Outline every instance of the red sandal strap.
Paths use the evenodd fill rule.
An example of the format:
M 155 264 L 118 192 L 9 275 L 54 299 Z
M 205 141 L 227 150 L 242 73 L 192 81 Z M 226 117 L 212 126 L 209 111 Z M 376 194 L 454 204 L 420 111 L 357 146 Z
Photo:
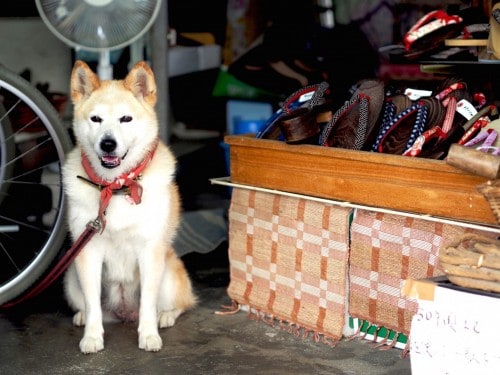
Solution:
M 442 124 L 442 131 L 446 134 L 452 129 L 457 106 L 457 99 L 453 96 L 454 97 L 450 97 L 446 104 L 446 108 L 447 108 L 446 112 L 445 117 Z
M 446 133 L 442 131 L 441 127 L 436 126 L 422 133 L 415 141 L 403 154 L 403 156 L 418 156 L 421 152 L 425 144 L 430 140 L 436 137 L 442 138 L 446 138 Z
M 410 51 L 412 44 L 417 40 L 444 26 L 451 24 L 458 23 L 462 22 L 462 17 L 455 15 L 448 15 L 445 11 L 439 10 L 435 10 L 428 13 L 419 19 L 405 35 L 403 39 L 404 45 L 406 50 Z

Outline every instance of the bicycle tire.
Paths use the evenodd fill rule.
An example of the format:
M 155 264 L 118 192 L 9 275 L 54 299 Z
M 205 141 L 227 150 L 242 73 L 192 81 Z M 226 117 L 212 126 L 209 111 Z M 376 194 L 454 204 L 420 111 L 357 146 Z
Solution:
M 69 133 L 63 125 L 61 117 L 47 97 L 22 77 L 4 66 L 0 65 L 0 99 L 3 109 L 0 113 L 0 150 L 7 150 L 0 153 L 0 193 L 2 197 L 0 201 L 0 305 L 12 300 L 26 292 L 48 269 L 62 249 L 68 234 L 65 221 L 65 199 L 63 190 L 61 169 L 66 154 L 73 146 Z
M 10 122 L 6 114 L 5 107 L 4 109 L 3 103 L 0 102 L 0 119 L 6 119 L 2 122 L 2 126 L 0 126 L 0 161 L 5 160 L 11 160 L 15 154 L 14 147 L 13 143 L 9 142 L 2 142 L 1 140 L 9 139 L 12 135 L 12 132 Z M 0 204 L 8 190 L 8 183 L 1 183 L 2 181 L 8 181 L 7 176 L 12 176 L 13 167 L 11 164 L 1 167 L 0 166 Z

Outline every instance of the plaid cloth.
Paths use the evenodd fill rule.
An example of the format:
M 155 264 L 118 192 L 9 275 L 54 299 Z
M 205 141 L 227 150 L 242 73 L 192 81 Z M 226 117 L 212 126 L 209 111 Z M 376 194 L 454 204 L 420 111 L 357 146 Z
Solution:
M 305 199 L 238 188 L 234 188 L 229 213 L 229 237 L 230 283 L 228 287 L 228 295 L 241 306 L 249 306 L 249 311 L 254 311 L 258 317 L 268 322 L 280 322 L 281 326 L 291 328 L 297 335 L 301 330 L 303 335 L 313 334 L 315 339 L 321 338 L 327 342 L 334 343 L 341 338 L 346 318 L 346 299 L 349 219 L 351 214 L 351 209 L 338 207 Z
M 439 249 L 466 232 L 481 233 L 477 230 L 467 229 L 459 226 L 390 214 L 378 213 L 365 210 L 356 210 L 351 227 L 350 265 L 349 272 L 349 312 L 352 317 L 362 319 L 380 327 L 384 327 L 409 336 L 412 316 L 417 312 L 418 300 L 400 295 L 405 279 L 411 278 L 416 279 L 438 276 L 444 274 L 439 268 Z

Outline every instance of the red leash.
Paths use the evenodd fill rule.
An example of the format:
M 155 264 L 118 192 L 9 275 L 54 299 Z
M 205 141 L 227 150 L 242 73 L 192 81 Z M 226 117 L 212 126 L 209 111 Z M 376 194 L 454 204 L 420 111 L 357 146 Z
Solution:
M 144 160 L 133 170 L 120 176 L 111 182 L 99 178 L 93 169 L 86 155 L 82 151 L 82 164 L 90 180 L 80 176 L 76 176 L 96 187 L 100 192 L 100 204 L 98 216 L 95 220 L 88 223 L 85 230 L 50 272 L 31 290 L 17 299 L 0 305 L 0 309 L 10 308 L 35 296 L 43 291 L 60 277 L 83 248 L 95 234 L 103 230 L 106 224 L 105 217 L 105 212 L 113 194 L 122 192 L 129 195 L 133 204 L 141 204 L 142 186 L 137 181 L 153 157 L 159 143 L 156 142 L 153 149 L 149 151 Z
M 73 245 L 65 254 L 48 274 L 31 290 L 17 299 L 6 303 L 0 306 L 2 308 L 10 308 L 34 297 L 46 289 L 56 280 L 57 280 L 68 267 L 81 250 L 90 240 L 95 234 L 101 230 L 101 222 L 98 218 L 93 221 L 89 222 L 85 230 L 75 242 Z

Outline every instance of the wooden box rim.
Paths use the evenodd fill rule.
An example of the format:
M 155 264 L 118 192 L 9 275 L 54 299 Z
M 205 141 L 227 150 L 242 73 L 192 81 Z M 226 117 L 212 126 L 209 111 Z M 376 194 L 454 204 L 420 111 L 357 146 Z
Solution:
M 448 164 L 442 160 L 438 160 L 309 145 L 291 145 L 280 141 L 256 139 L 252 134 L 247 135 L 226 135 L 224 140 L 230 147 L 230 171 L 231 181 L 236 183 L 342 201 L 358 204 L 426 215 L 430 215 L 455 220 L 481 224 L 500 228 L 488 202 L 477 190 L 477 186 L 488 181 L 487 178 L 471 174 Z

